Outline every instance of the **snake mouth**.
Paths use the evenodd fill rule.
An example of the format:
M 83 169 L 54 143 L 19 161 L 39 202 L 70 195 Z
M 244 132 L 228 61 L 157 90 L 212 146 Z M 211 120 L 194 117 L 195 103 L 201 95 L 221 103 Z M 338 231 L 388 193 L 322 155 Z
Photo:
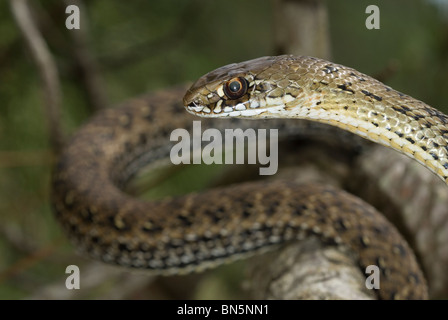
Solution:
M 242 107 L 238 104 L 234 106 L 226 106 L 225 108 L 221 108 L 221 110 L 217 110 L 217 108 L 210 108 L 209 106 L 205 106 L 192 103 L 192 104 L 186 106 L 187 112 L 196 116 L 212 118 L 235 117 L 242 118 L 246 117 L 255 118 L 274 118 L 279 117 L 279 113 L 285 109 L 285 105 L 280 105 L 276 106 L 251 108 Z

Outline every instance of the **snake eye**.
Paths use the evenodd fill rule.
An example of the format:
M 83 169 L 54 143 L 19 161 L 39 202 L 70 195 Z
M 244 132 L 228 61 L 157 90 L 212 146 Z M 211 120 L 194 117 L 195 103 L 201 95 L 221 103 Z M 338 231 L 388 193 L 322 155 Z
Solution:
M 241 77 L 237 77 L 227 81 L 224 87 L 224 92 L 228 98 L 233 99 L 237 99 L 243 96 L 247 91 L 247 81 L 245 78 Z

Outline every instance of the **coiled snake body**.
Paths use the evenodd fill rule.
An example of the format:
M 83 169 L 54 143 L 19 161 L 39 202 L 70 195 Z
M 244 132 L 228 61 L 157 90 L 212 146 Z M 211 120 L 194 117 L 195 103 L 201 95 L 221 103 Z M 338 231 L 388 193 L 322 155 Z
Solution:
M 325 242 L 346 246 L 357 252 L 360 266 L 377 265 L 381 270 L 381 288 L 377 293 L 384 299 L 427 298 L 426 283 L 412 252 L 393 226 L 370 206 L 346 192 L 320 184 L 302 185 L 291 182 L 265 182 L 249 183 L 153 202 L 142 201 L 124 193 L 121 187 L 145 164 L 166 157 L 170 151 L 169 134 L 176 128 L 191 129 L 193 117 L 184 112 L 177 98 L 182 88 L 168 93 L 161 93 L 149 100 L 137 99 L 122 108 L 107 110 L 78 130 L 63 152 L 53 175 L 52 202 L 58 219 L 77 247 L 96 259 L 129 267 L 148 269 L 167 274 L 187 272 L 207 268 L 260 251 L 267 247 L 310 234 L 318 235 Z M 236 117 L 259 118 L 298 118 L 319 121 L 342 128 L 411 156 L 434 172 L 446 182 L 448 175 L 448 118 L 437 110 L 409 96 L 402 94 L 367 76 L 349 68 L 311 57 L 278 56 L 261 58 L 220 68 L 200 78 L 186 93 L 184 101 L 187 111 L 205 117 L 229 117 L 228 121 L 208 118 L 207 126 L 223 128 L 231 121 L 246 127 L 258 126 L 259 121 L 240 121 Z

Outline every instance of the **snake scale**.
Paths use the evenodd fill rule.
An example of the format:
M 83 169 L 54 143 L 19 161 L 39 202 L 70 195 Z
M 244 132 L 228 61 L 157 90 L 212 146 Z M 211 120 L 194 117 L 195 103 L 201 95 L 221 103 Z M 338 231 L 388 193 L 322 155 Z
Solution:
M 317 234 L 326 243 L 347 246 L 357 253 L 360 268 L 375 264 L 381 269 L 381 289 L 377 290 L 381 299 L 427 299 L 426 281 L 411 250 L 395 228 L 371 206 L 344 191 L 318 183 L 304 185 L 286 181 L 264 182 L 251 182 L 158 201 L 143 201 L 127 194 L 121 190 L 143 165 L 166 157 L 170 151 L 169 135 L 176 128 L 191 129 L 194 117 L 185 112 L 179 98 L 184 88 L 158 93 L 151 98 L 137 98 L 120 108 L 110 109 L 100 113 L 76 132 L 63 151 L 53 174 L 52 201 L 57 218 L 72 241 L 82 252 L 105 262 L 129 267 L 148 269 L 160 274 L 177 274 L 200 270 L 256 253 L 283 242 Z M 447 182 L 448 176 L 448 117 L 422 102 L 398 92 L 376 80 L 353 69 L 312 57 L 274 56 L 224 66 L 201 77 L 185 94 L 183 104 L 189 113 L 214 119 L 204 119 L 208 127 L 226 128 L 230 123 L 255 128 L 264 121 L 239 120 L 235 118 L 291 118 L 312 120 L 332 125 L 397 150 L 417 160 Z

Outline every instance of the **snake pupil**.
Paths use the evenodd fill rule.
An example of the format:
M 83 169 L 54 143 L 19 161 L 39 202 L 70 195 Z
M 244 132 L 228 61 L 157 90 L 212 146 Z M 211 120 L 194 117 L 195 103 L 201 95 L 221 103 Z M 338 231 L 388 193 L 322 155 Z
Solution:
M 229 85 L 229 89 L 230 91 L 235 93 L 239 91 L 241 89 L 241 85 L 239 81 L 232 81 Z
M 227 81 L 224 87 L 224 91 L 227 97 L 231 99 L 237 99 L 242 97 L 247 91 L 247 82 L 245 78 L 241 77 L 237 77 Z

